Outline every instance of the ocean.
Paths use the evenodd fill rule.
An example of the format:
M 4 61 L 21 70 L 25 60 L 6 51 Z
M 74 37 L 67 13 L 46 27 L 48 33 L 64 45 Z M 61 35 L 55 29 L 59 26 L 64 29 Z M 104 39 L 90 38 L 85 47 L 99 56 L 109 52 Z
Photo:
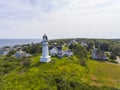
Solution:
M 32 42 L 35 43 L 40 43 L 42 41 L 39 39 L 0 39 L 0 48 L 6 46 L 11 46 L 18 45 L 27 44 L 31 44 Z

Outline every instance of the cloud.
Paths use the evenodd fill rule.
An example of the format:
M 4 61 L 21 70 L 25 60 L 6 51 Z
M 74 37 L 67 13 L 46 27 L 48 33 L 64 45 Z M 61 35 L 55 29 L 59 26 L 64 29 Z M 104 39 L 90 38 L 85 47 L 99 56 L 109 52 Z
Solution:
M 118 6 L 118 8 L 120 8 L 120 4 L 119 6 L 120 2 L 117 0 L 73 0 L 71 1 L 70 1 L 68 5 L 67 5 L 62 9 L 64 10 L 60 12 L 60 13 L 63 12 L 66 14 L 70 14 L 68 15 L 72 14 L 76 13 L 74 14 L 79 14 L 80 16 L 82 15 L 86 16 L 84 15 L 91 15 L 103 13 L 105 12 L 108 13 L 108 11 L 113 13 L 114 12 L 110 9 L 114 9 L 112 10 L 116 9 L 113 7 Z M 59 10 L 58 12 L 59 14 Z
M 69 14 L 73 12 L 74 13 L 78 13 L 82 15 L 94 14 L 104 12 L 107 8 L 112 6 L 116 4 L 117 4 L 118 0 L 13 0 L 15 1 L 9 0 L 1 0 L 0 5 L 0 18 L 3 19 L 3 18 L 10 19 L 17 19 L 21 20 L 30 19 L 38 17 L 39 19 L 39 17 L 43 17 L 48 14 L 51 13 L 62 13 Z
M 39 15 L 39 16 L 44 14 L 52 12 L 59 9 L 61 7 L 68 2 L 65 1 L 67 0 L 13 0 L 15 1 L 9 0 L 5 0 L 7 1 L 1 0 L 0 5 L 0 9 L 1 7 L 0 12 L 0 17 L 3 18 L 8 18 L 6 19 L 10 18 L 14 19 L 14 18 L 18 19 L 22 19 L 22 17 L 24 21 L 25 18 L 31 18 L 35 17 Z
M 0 25 L 1 37 L 26 37 L 30 38 L 33 37 L 40 37 L 44 32 L 48 33 L 51 38 L 74 37 L 101 37 L 109 38 L 110 37 L 119 37 L 120 35 L 119 27 L 120 19 L 120 0 L 1 0 L 0 3 Z

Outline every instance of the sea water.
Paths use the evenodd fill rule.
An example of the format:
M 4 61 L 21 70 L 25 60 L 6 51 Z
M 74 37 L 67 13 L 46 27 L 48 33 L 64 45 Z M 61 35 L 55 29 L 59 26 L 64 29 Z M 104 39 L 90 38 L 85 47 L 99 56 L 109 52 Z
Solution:
M 0 39 L 0 47 L 9 46 L 19 45 L 26 44 L 36 43 L 40 43 L 42 41 L 39 39 Z

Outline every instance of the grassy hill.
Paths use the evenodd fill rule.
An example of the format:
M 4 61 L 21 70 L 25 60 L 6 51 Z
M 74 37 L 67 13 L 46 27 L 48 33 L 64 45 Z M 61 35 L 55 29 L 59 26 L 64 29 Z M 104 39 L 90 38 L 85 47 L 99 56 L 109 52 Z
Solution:
M 120 88 L 120 65 L 117 65 L 109 63 L 101 62 L 90 60 L 87 61 L 87 65 L 85 66 L 81 66 L 79 60 L 79 59 L 74 56 L 69 60 L 65 57 L 61 59 L 60 59 L 53 57 L 51 62 L 47 63 L 40 63 L 39 61 L 40 55 L 39 55 L 32 57 L 30 66 L 17 65 L 17 63 L 14 68 L 10 69 L 12 70 L 6 74 L 3 75 L 2 73 L 0 76 L 0 90 L 119 90 Z M 0 64 L 4 63 L 3 62 L 2 58 L 0 58 Z

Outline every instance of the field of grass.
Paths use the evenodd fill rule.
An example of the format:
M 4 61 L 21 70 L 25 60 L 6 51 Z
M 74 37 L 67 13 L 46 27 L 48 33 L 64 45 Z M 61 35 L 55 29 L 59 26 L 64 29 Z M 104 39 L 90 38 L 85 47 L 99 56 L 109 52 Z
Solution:
M 120 65 L 111 64 L 103 62 L 101 62 L 90 60 L 87 61 L 87 65 L 85 66 L 81 66 L 78 59 L 74 56 L 69 60 L 65 57 L 61 59 L 59 59 L 55 57 L 53 57 L 51 62 L 47 63 L 40 63 L 39 58 L 40 60 L 40 56 L 34 56 L 31 61 L 32 63 L 28 66 L 15 66 L 17 67 L 7 74 L 0 76 L 0 90 L 119 90 L 120 88 Z
M 99 86 L 99 87 L 104 85 L 105 86 L 111 87 L 109 86 L 115 87 L 119 89 L 120 89 L 120 65 L 110 63 L 100 62 L 94 61 L 90 61 L 88 62 L 90 66 L 88 67 L 90 67 L 91 65 L 95 67 L 92 69 L 94 71 L 90 74 L 90 78 L 91 82 L 90 85 L 92 85 Z

